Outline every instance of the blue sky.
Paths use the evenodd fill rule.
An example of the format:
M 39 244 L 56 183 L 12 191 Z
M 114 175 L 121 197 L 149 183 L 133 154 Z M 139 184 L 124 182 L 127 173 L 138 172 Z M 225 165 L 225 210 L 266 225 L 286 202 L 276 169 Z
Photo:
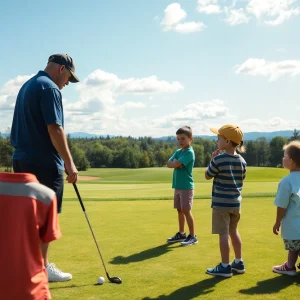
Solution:
M 300 81 L 300 44 L 299 40 L 300 16 L 300 0 L 193 0 L 177 1 L 157 0 L 145 1 L 137 0 L 77 1 L 73 3 L 65 0 L 41 1 L 34 0 L 28 1 L 12 0 L 1 4 L 0 15 L 1 57 L 0 80 L 0 132 L 11 126 L 13 109 L 18 91 L 23 83 L 34 74 L 45 67 L 48 58 L 51 54 L 64 52 L 72 56 L 76 64 L 76 72 L 82 82 L 71 84 L 62 90 L 65 114 L 65 128 L 67 132 L 83 131 L 91 133 L 131 136 L 152 136 L 173 135 L 178 127 L 186 124 L 191 126 L 195 134 L 210 134 L 209 128 L 228 123 L 234 123 L 240 126 L 244 132 L 255 131 L 273 131 L 300 128 L 300 105 L 299 101 Z

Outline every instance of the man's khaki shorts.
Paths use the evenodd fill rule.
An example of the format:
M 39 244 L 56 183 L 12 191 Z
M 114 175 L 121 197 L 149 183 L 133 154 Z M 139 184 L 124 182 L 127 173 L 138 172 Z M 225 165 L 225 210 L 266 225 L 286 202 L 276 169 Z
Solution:
M 213 208 L 212 215 L 212 234 L 219 234 L 221 235 L 236 231 L 238 223 L 240 219 L 240 208 L 222 210 Z

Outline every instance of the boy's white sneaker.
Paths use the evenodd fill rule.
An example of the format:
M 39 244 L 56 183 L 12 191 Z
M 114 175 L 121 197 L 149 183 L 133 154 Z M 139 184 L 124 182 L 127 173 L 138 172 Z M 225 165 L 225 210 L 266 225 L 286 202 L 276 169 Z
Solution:
M 189 234 L 186 239 L 182 242 L 181 243 L 182 246 L 186 246 L 193 245 L 198 243 L 198 239 L 195 234 L 195 236 L 192 236 Z
M 47 267 L 46 265 L 46 269 L 48 276 L 48 282 L 61 282 L 68 281 L 72 279 L 72 274 L 63 272 L 56 267 L 54 263 L 48 263 Z

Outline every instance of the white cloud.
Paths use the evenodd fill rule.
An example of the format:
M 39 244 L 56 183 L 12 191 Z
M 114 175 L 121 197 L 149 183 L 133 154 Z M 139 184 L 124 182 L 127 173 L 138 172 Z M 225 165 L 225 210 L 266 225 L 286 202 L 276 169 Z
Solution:
M 181 21 L 186 18 L 187 14 L 181 7 L 179 3 L 173 3 L 169 5 L 168 5 L 164 12 L 164 17 L 161 23 L 166 31 L 169 30 L 175 25 Z
M 257 118 L 247 119 L 239 122 L 239 124 L 244 132 L 256 132 L 254 131 L 263 132 L 268 132 L 286 130 L 292 130 L 296 128 L 300 128 L 300 121 L 298 120 L 285 120 L 279 117 L 274 117 L 272 118 L 267 120 L 255 119 Z
M 85 115 L 90 113 L 102 111 L 104 106 L 103 101 L 102 102 L 99 98 L 95 98 L 91 97 L 93 98 L 84 98 L 80 101 L 73 103 L 68 103 L 64 106 L 66 111 L 72 112 L 76 114 L 83 114 Z M 114 101 L 110 99 L 109 98 L 110 102 L 106 100 L 107 105 L 114 103 Z
M 202 22 L 189 22 L 179 23 L 182 21 L 186 18 L 187 14 L 181 7 L 179 3 L 173 3 L 168 6 L 167 7 L 164 12 L 164 17 L 160 24 L 163 26 L 163 31 L 176 31 L 176 32 L 185 34 L 194 32 L 198 32 L 204 29 L 205 27 L 204 23 Z
M 272 26 L 280 25 L 287 20 L 295 16 L 300 15 L 300 0 L 225 0 L 221 1 L 217 0 L 197 0 L 197 12 L 210 15 L 215 14 L 223 14 L 226 16 L 224 21 L 232 26 L 243 24 L 247 24 L 253 17 L 258 20 L 263 22 L 267 25 Z M 182 9 L 180 3 L 171 3 L 165 10 L 163 19 L 161 22 L 164 31 L 175 31 L 181 33 L 190 33 L 200 31 L 206 27 L 203 22 L 182 22 L 186 19 L 187 15 L 186 11 Z
M 170 83 L 166 81 L 160 80 L 155 76 L 152 76 L 140 79 L 136 78 L 120 79 L 115 74 L 109 73 L 101 70 L 97 70 L 92 73 L 80 84 L 76 87 L 80 90 L 88 88 L 89 89 L 96 89 L 99 91 L 103 91 L 108 90 L 115 94 L 144 94 L 165 93 L 176 92 L 183 89 L 183 86 L 177 81 L 175 81 Z
M 187 23 L 183 23 L 177 24 L 177 25 L 173 27 L 173 30 L 180 33 L 190 33 L 200 31 L 204 29 L 206 27 L 204 23 L 200 22 L 185 22 Z
M 292 130 L 300 127 L 300 120 L 285 120 L 279 117 L 275 117 L 267 120 L 253 118 L 240 121 L 232 114 L 224 101 L 217 99 L 209 101 L 198 101 L 184 106 L 175 104 L 170 106 L 171 112 L 156 116 L 157 107 L 160 107 L 160 102 L 154 102 L 153 93 L 171 93 L 182 90 L 171 88 L 172 83 L 156 79 L 159 83 L 163 83 L 161 87 L 155 89 L 151 88 L 145 88 L 145 82 L 147 78 L 133 79 L 134 87 L 125 79 L 120 79 L 116 74 L 92 72 L 77 89 L 79 101 L 71 102 L 64 99 L 65 125 L 67 132 L 82 131 L 97 134 L 107 134 L 129 136 L 150 136 L 157 137 L 167 135 L 174 135 L 177 129 L 183 125 L 190 125 L 195 135 L 204 134 L 210 134 L 209 127 L 219 127 L 227 123 L 237 123 L 244 132 L 255 131 L 265 131 Z M 4 132 L 11 125 L 13 108 L 17 92 L 21 86 L 30 76 L 21 76 L 7 82 L 0 89 L 0 131 Z M 259 69 L 254 70 L 253 66 L 258 66 L 255 61 L 240 70 L 241 73 L 269 74 L 263 76 L 270 76 L 270 71 L 263 72 Z M 139 97 L 144 97 L 147 102 L 130 100 L 120 104 L 120 97 L 134 95 L 137 90 Z M 288 66 L 294 64 L 292 60 L 289 64 L 284 61 L 285 68 L 280 68 L 280 61 L 273 70 L 290 70 Z M 263 68 L 269 64 L 275 63 L 262 61 L 259 65 Z M 130 117 L 126 113 L 134 111 Z M 145 95 L 139 95 L 141 90 Z M 139 109 L 138 114 L 135 109 Z M 147 110 L 143 110 L 146 106 Z
M 218 0 L 198 0 L 198 3 L 197 8 L 198 12 L 208 14 L 217 14 L 222 13 L 222 10 L 220 5 L 218 4 Z
M 0 95 L 0 109 L 3 110 L 13 110 L 15 105 L 17 95 Z
M 299 0 L 250 0 L 246 8 L 249 13 L 253 15 L 258 19 L 263 19 L 265 24 L 270 25 L 278 25 L 282 23 L 293 16 L 300 15 L 300 7 L 294 5 L 299 4 Z
M 22 85 L 29 79 L 34 75 L 26 75 L 24 76 L 17 76 L 17 77 L 6 82 L 0 89 L 0 110 L 12 111 L 14 108 L 17 97 L 17 95 Z
M 0 95 L 14 95 L 18 93 L 22 85 L 29 79 L 35 75 L 25 75 L 23 76 L 17 76 L 17 77 L 6 82 L 0 90 Z
M 241 9 L 235 9 L 227 10 L 227 13 L 228 17 L 224 20 L 228 23 L 233 26 L 236 25 L 248 23 L 250 19 L 246 14 L 243 8 L 239 8 Z
M 300 74 L 300 60 L 295 60 L 273 61 L 266 61 L 263 59 L 254 58 L 250 58 L 242 64 L 235 67 L 237 74 L 243 74 L 255 76 L 265 76 L 269 77 L 270 81 L 275 81 L 280 77 L 286 75 L 295 76 Z
M 201 102 L 197 102 L 187 105 L 178 111 L 178 112 L 167 115 L 161 118 L 154 119 L 153 122 L 157 128 L 161 127 L 166 128 L 172 127 L 176 127 L 186 123 L 188 124 L 192 124 L 209 120 L 214 119 L 224 118 L 229 116 L 229 110 L 222 100 L 216 99 L 211 101 Z
M 175 119 L 188 119 L 192 120 L 207 119 L 213 118 L 224 117 L 229 116 L 229 109 L 225 106 L 224 101 L 217 99 L 207 102 L 196 102 L 188 105 L 183 108 L 183 110 L 171 116 Z
M 269 21 L 265 21 L 265 24 L 273 26 L 279 25 L 285 21 L 289 19 L 293 16 L 296 16 L 300 14 L 300 8 L 297 8 L 297 9 L 285 11 L 280 13 L 277 19 Z
M 183 90 L 183 86 L 177 81 L 170 82 L 165 80 L 159 80 L 156 75 L 142 78 L 132 78 L 120 79 L 117 75 L 100 70 L 96 70 L 84 79 L 76 88 L 78 95 L 78 101 L 72 102 L 63 98 L 64 105 L 65 121 L 67 132 L 82 131 L 94 133 L 132 135 L 136 136 L 150 134 L 155 134 L 150 125 L 153 117 L 147 118 L 147 112 L 142 115 L 132 113 L 133 110 L 142 109 L 148 106 L 155 109 L 160 106 L 154 102 L 152 95 L 168 93 L 175 93 Z M 11 126 L 13 109 L 18 91 L 24 82 L 32 76 L 17 76 L 16 78 L 8 81 L 0 88 L 0 131 L 5 129 L 9 126 Z M 134 101 L 132 100 L 121 103 L 119 97 L 124 96 L 136 96 L 143 97 L 152 104 L 146 104 L 141 101 Z M 127 113 L 131 114 L 129 117 Z M 160 132 L 155 129 L 157 133 Z
M 85 114 L 74 114 L 65 107 L 66 115 L 66 128 L 68 128 L 68 132 L 83 131 L 98 134 L 104 134 L 140 136 L 145 135 L 154 137 L 166 135 L 172 135 L 181 126 L 187 124 L 198 129 L 208 128 L 207 122 L 217 123 L 230 117 L 229 110 L 223 101 L 217 99 L 210 101 L 192 103 L 182 107 L 176 112 L 166 114 L 162 117 L 154 117 L 147 114 L 137 115 L 133 118 L 126 117 L 124 113 L 124 108 L 130 108 L 133 106 L 136 108 L 143 108 L 143 102 L 135 102 L 129 101 L 118 107 L 116 98 L 116 102 L 110 112 L 105 110 L 96 112 L 96 111 Z M 159 105 L 150 105 L 150 107 L 157 108 Z
M 117 75 L 99 70 L 97 70 L 92 73 L 79 84 L 76 86 L 79 93 L 79 101 L 65 104 L 66 126 L 69 132 L 80 131 L 87 131 L 92 133 L 132 135 L 146 134 L 149 122 L 147 116 L 144 121 L 139 121 L 145 115 L 135 115 L 128 117 L 126 112 L 132 112 L 132 110 L 145 108 L 146 104 L 141 101 L 128 101 L 122 104 L 119 103 L 119 97 L 123 95 L 138 95 L 152 101 L 151 95 L 165 93 L 176 93 L 184 88 L 178 81 L 172 82 L 161 80 L 154 76 L 139 78 L 120 79 Z M 153 134 L 152 128 L 151 133 Z
M 287 20 L 295 16 L 300 15 L 300 0 L 221 0 L 197 0 L 197 10 L 199 13 L 212 14 L 219 14 L 224 13 L 228 17 L 224 20 L 231 25 L 236 25 L 248 23 L 252 16 L 258 20 L 263 22 L 267 25 L 272 26 L 280 25 Z
M 0 89 L 0 131 L 5 132 L 6 128 L 11 127 L 13 112 L 18 93 L 22 85 L 29 79 L 34 75 L 26 75 L 24 76 L 17 76 L 17 77 L 6 82 Z

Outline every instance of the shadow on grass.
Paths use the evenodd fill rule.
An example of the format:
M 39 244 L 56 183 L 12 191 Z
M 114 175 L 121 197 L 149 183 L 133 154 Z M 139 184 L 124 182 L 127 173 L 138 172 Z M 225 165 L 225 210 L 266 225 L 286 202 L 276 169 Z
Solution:
M 50 290 L 61 289 L 79 288 L 88 286 L 99 285 L 97 284 L 88 284 L 82 285 L 70 284 L 72 285 L 64 286 L 50 286 L 49 288 Z
M 201 295 L 205 295 L 210 293 L 214 291 L 213 287 L 218 283 L 223 280 L 227 280 L 225 278 L 219 277 L 212 277 L 199 282 L 195 284 L 189 286 L 183 287 L 175 291 L 168 295 L 161 295 L 156 298 L 152 298 L 148 297 L 141 299 L 144 300 L 189 300 Z
M 288 287 L 288 286 L 295 285 L 300 287 L 300 280 L 299 276 L 292 277 L 290 276 L 286 276 L 282 275 L 284 276 L 280 276 L 273 278 L 271 278 L 266 280 L 258 281 L 256 286 L 248 289 L 244 289 L 239 291 L 240 293 L 249 295 L 258 294 L 267 294 L 276 293 Z
M 126 257 L 122 256 L 118 256 L 114 258 L 113 259 L 110 263 L 113 264 L 127 264 L 135 262 L 140 262 L 149 259 L 153 258 L 158 257 L 172 250 L 173 246 L 171 249 L 170 244 L 164 244 L 159 246 L 142 251 L 138 253 L 136 253 Z

